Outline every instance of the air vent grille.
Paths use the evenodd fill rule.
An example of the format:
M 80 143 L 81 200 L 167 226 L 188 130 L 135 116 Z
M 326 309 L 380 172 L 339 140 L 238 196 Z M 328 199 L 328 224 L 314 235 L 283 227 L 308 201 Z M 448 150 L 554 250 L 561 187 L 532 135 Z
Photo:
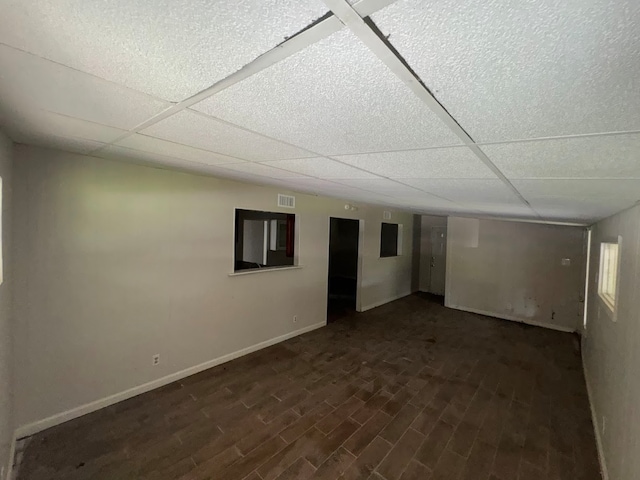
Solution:
M 295 198 L 294 196 L 279 194 L 278 195 L 277 205 L 280 207 L 291 208 L 295 208 Z

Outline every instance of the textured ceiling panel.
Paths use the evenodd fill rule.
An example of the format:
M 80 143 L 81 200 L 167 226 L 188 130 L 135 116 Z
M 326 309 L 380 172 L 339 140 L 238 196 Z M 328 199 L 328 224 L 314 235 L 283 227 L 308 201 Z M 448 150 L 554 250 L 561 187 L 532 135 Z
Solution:
M 435 197 L 429 194 L 417 192 L 417 194 L 406 196 L 395 196 L 390 200 L 390 204 L 418 210 L 430 211 L 435 210 L 441 211 L 445 210 L 453 212 L 460 211 L 462 207 L 452 202 Z
M 93 154 L 96 156 L 110 159 L 123 160 L 132 160 L 137 163 L 174 167 L 188 169 L 192 168 L 196 171 L 200 171 L 200 168 L 209 166 L 202 163 L 190 161 L 167 154 L 163 155 L 155 152 L 150 152 L 114 145 L 110 145 Z
M 607 201 L 612 199 L 621 198 L 633 203 L 640 200 L 640 179 L 543 179 L 517 179 L 512 182 L 526 199 L 534 199 L 544 197 L 563 197 L 583 200 L 602 201 Z
M 0 42 L 16 47 L 54 61 L 168 100 L 178 101 L 205 88 L 235 71 L 297 32 L 325 13 L 328 9 L 318 0 L 260 0 L 221 0 L 214 2 L 206 0 L 110 0 L 106 2 L 102 0 L 8 0 L 3 2 L 0 24 Z
M 538 218 L 535 211 L 523 204 L 519 204 L 515 203 L 511 204 L 501 203 L 482 203 L 480 204 L 468 204 L 464 206 L 469 212 L 473 212 L 480 215 L 498 216 L 517 217 L 517 218 L 534 219 Z
M 47 136 L 64 138 L 89 140 L 101 143 L 108 143 L 114 140 L 126 131 L 120 129 L 40 110 L 25 110 L 18 112 L 12 111 L 0 113 L 0 124 L 11 136 L 15 141 L 21 141 L 27 138 L 33 138 L 37 137 L 46 138 Z
M 339 156 L 333 157 L 341 161 L 386 177 L 395 178 L 495 178 L 493 172 L 483 163 L 466 147 L 445 148 L 362 154 L 355 155 Z
M 640 178 L 640 133 L 631 135 L 618 135 L 561 139 L 481 146 L 484 151 L 505 175 L 510 178 Z
M 512 204 L 521 202 L 519 198 L 499 179 L 402 179 L 403 182 L 430 193 L 458 203 L 471 203 L 476 204 L 491 203 L 497 203 Z
M 88 154 L 95 150 L 104 146 L 105 144 L 91 140 L 74 137 L 62 137 L 51 134 L 37 133 L 28 132 L 22 133 L 12 137 L 15 142 L 29 145 L 33 145 L 80 154 Z
M 351 178 L 355 179 L 360 178 L 378 178 L 374 174 L 322 157 L 317 158 L 295 159 L 269 162 L 265 162 L 266 165 L 270 165 L 274 167 L 320 178 L 327 179 Z
M 294 158 L 311 157 L 310 153 L 304 150 L 245 130 L 207 116 L 186 110 L 172 116 L 142 131 L 141 133 L 194 147 L 248 160 L 262 161 Z
M 437 2 L 429 0 L 401 0 L 372 16 L 374 21 L 445 107 L 477 141 L 487 141 L 609 131 L 640 130 L 640 3 L 636 0 L 542 0 L 525 2 L 518 0 L 452 0 Z
M 579 223 L 587 225 L 595 223 L 600 220 L 620 211 L 620 209 L 614 211 L 611 206 L 605 206 L 597 204 L 586 204 L 583 202 L 571 202 L 563 201 L 561 207 L 556 199 L 553 206 L 549 206 L 550 201 L 546 204 L 538 202 L 534 202 L 535 208 L 542 218 L 552 221 Z
M 221 164 L 240 163 L 244 160 L 226 156 L 208 151 L 179 144 L 143 135 L 136 134 L 128 137 L 117 143 L 117 145 L 129 148 L 144 151 L 153 154 L 163 155 L 172 157 L 210 165 Z
M 357 188 L 385 195 L 396 196 L 403 196 L 420 195 L 420 192 L 416 189 L 398 182 L 392 180 L 381 178 L 377 178 L 373 179 L 345 179 L 335 180 L 339 183 Z
M 459 139 L 397 78 L 354 36 L 348 30 L 344 29 L 296 54 L 192 107 L 242 126 L 323 154 L 338 154 L 393 150 L 459 144 Z
M 234 171 L 265 177 L 278 178 L 276 179 L 291 178 L 304 177 L 304 175 L 275 168 L 262 164 L 247 162 L 243 163 L 221 165 L 220 168 L 233 170 Z
M 540 214 L 551 215 L 556 218 L 596 220 L 613 214 L 632 205 L 640 200 L 640 180 L 636 179 L 605 180 L 601 179 L 556 179 L 530 180 L 513 180 L 514 185 Z
M 17 111 L 41 109 L 102 124 L 125 129 L 131 128 L 168 107 L 167 103 L 157 100 L 149 96 L 14 49 L 0 44 L 0 109 L 9 109 Z

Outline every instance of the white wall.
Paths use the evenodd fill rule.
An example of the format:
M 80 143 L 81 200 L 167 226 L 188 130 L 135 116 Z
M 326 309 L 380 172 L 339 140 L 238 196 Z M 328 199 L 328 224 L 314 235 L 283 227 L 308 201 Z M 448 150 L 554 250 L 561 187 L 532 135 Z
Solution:
M 12 334 L 11 330 L 12 308 L 11 290 L 13 281 L 11 270 L 12 260 L 10 256 L 11 225 L 12 149 L 12 142 L 0 130 L 0 177 L 2 177 L 2 248 L 4 281 L 0 287 L 0 469 L 6 473 L 8 469 L 10 447 L 13 436 L 12 406 L 13 400 L 12 363 Z
M 583 264 L 585 256 L 584 228 L 482 219 L 476 220 L 449 216 L 447 236 L 447 285 L 445 297 L 446 306 L 512 320 L 570 331 L 580 330 L 583 309 L 581 301 L 584 290 Z M 469 237 L 474 230 L 474 221 L 477 226 L 477 247 L 470 247 L 474 242 Z M 561 266 L 562 258 L 568 258 L 572 263 L 568 266 Z
M 363 310 L 410 293 L 411 257 L 379 258 L 382 209 L 362 206 L 355 212 L 344 211 L 344 201 L 297 194 L 298 254 L 302 268 L 234 276 L 227 275 L 233 271 L 234 208 L 292 212 L 277 208 L 275 189 L 29 147 L 17 147 L 14 178 L 16 201 L 15 241 L 17 282 L 15 301 L 16 335 L 16 411 L 19 433 L 24 435 L 148 388 L 139 386 L 183 371 L 282 337 L 326 323 L 329 215 L 364 219 L 363 252 L 360 301 Z M 412 215 L 393 212 L 393 220 L 405 224 L 404 252 L 410 252 Z M 158 352 L 161 356 L 161 364 L 153 368 L 151 358 Z
M 598 223 L 593 227 L 591 264 L 589 283 L 589 304 L 586 334 L 583 338 L 583 358 L 601 450 L 610 480 L 636 480 L 640 478 L 640 205 Z M 615 322 L 598 296 L 596 280 L 599 265 L 600 241 L 616 241 L 618 235 L 622 235 L 619 287 L 617 302 L 618 314 Z

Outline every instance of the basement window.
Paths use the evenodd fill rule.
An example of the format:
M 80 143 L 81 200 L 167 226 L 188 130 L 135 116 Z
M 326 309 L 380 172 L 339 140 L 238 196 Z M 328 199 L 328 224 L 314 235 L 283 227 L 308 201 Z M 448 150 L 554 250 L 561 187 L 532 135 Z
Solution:
M 403 226 L 398 224 L 382 223 L 381 228 L 380 255 L 381 258 L 386 257 L 393 257 L 402 255 L 402 240 Z
M 295 214 L 290 214 L 236 209 L 235 228 L 234 272 L 256 269 L 284 267 L 294 265 L 295 251 Z
M 600 265 L 598 279 L 598 294 L 608 308 L 614 313 L 616 309 L 617 291 L 620 257 L 619 253 L 620 245 L 620 236 L 617 243 L 611 243 L 605 242 L 601 243 L 600 256 Z

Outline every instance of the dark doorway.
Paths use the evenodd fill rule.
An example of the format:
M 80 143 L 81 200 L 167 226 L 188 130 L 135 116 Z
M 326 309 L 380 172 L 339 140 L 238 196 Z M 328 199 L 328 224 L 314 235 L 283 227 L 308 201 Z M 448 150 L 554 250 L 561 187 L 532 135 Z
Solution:
M 330 218 L 329 268 L 328 289 L 328 308 L 327 319 L 329 323 L 349 315 L 355 312 L 357 295 L 358 255 L 359 231 L 359 221 L 350 219 Z

